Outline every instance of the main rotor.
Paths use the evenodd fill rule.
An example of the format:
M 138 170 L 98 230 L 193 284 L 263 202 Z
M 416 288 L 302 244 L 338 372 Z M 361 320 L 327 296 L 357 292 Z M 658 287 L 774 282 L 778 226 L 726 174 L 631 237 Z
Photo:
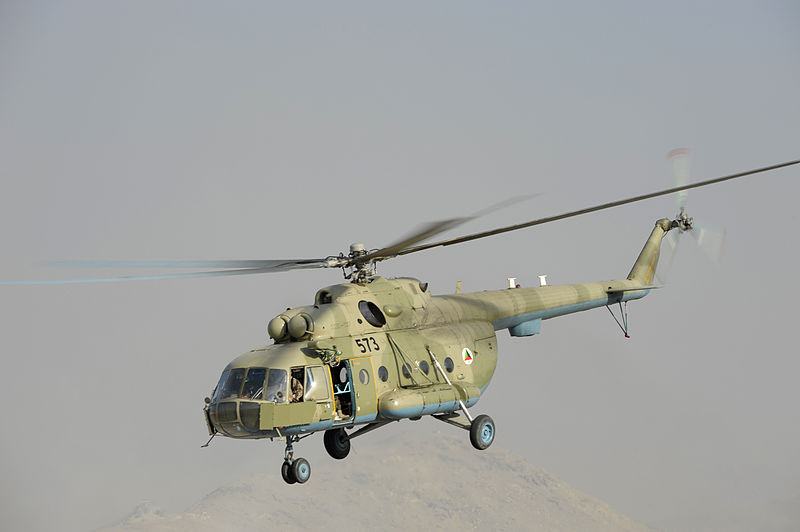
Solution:
M 800 159 L 787 162 L 653 192 L 513 225 L 430 243 L 423 242 L 475 218 L 530 197 L 517 197 L 482 210 L 472 216 L 449 219 L 425 224 L 406 237 L 384 248 L 369 250 L 361 243 L 352 244 L 347 255 L 343 253 L 322 258 L 296 259 L 169 261 L 62 261 L 51 264 L 63 266 L 145 268 L 177 268 L 206 270 L 202 271 L 155 275 L 146 275 L 102 278 L 25 281 L 0 281 L 0 285 L 19 284 L 53 284 L 126 281 L 225 276 L 278 272 L 298 269 L 341 268 L 345 278 L 356 284 L 363 284 L 376 274 L 378 262 L 398 256 L 414 253 L 436 247 L 453 245 L 602 210 L 661 196 L 800 164 Z M 671 227 L 686 231 L 692 228 L 692 219 L 682 207 L 677 217 L 671 223 Z

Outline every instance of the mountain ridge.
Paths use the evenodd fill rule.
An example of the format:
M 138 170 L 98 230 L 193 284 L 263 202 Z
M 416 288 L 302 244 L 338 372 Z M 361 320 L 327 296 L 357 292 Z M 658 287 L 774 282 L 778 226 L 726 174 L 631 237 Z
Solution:
M 333 522 L 356 529 L 404 530 L 423 527 L 443 530 L 468 529 L 531 530 L 535 531 L 582 530 L 646 531 L 650 528 L 619 514 L 606 504 L 575 489 L 515 454 L 496 445 L 484 451 L 475 451 L 459 433 L 435 431 L 427 438 L 410 442 L 397 438 L 387 439 L 380 445 L 361 447 L 344 461 L 318 461 L 313 465 L 312 479 L 305 485 L 286 485 L 277 473 L 258 473 L 215 489 L 182 513 L 167 514 L 151 502 L 142 503 L 125 519 L 118 524 L 101 530 L 108 532 L 160 531 L 165 532 L 197 531 L 208 532 L 238 529 L 261 530 L 277 527 L 292 529 L 330 527 Z

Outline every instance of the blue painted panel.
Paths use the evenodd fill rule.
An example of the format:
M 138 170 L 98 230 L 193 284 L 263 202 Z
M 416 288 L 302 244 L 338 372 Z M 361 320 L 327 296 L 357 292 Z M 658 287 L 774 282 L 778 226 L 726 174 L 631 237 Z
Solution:
M 371 413 L 371 414 L 360 416 L 356 416 L 354 420 L 354 423 L 358 424 L 363 423 L 368 423 L 374 421 L 377 417 L 377 413 Z
M 535 335 L 540 333 L 542 318 L 524 322 L 509 328 L 510 336 L 519 337 Z
M 325 430 L 332 428 L 334 422 L 333 419 L 304 425 L 288 427 L 279 431 L 284 435 L 292 435 L 302 433 L 313 432 Z
M 625 292 L 620 299 L 610 297 L 569 305 L 511 316 L 494 320 L 493 325 L 495 330 L 510 329 L 524 323 L 536 320 L 547 319 L 573 313 L 600 307 L 621 301 L 627 301 L 639 299 L 647 295 L 650 290 L 641 290 L 643 291 Z

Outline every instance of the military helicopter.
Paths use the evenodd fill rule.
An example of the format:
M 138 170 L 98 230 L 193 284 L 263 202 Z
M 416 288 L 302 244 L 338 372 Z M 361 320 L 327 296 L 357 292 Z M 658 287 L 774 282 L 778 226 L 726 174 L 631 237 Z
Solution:
M 448 246 L 487 237 L 798 164 L 797 160 L 680 186 L 505 227 L 431 243 L 425 241 L 472 218 L 458 218 L 430 223 L 406 238 L 381 249 L 369 250 L 362 244 L 351 244 L 348 253 L 318 259 L 205 261 L 70 261 L 55 264 L 100 266 L 205 268 L 210 271 L 147 276 L 4 282 L 0 284 L 46 284 L 240 275 L 318 268 L 341 268 L 347 282 L 319 289 L 309 306 L 287 309 L 268 322 L 267 333 L 274 343 L 242 354 L 225 367 L 203 410 L 210 438 L 204 448 L 218 435 L 239 439 L 277 438 L 286 442 L 281 474 L 287 484 L 306 483 L 312 474 L 308 460 L 294 456 L 294 444 L 321 430 L 325 449 L 334 459 L 344 459 L 349 453 L 353 439 L 402 419 L 416 420 L 426 415 L 468 431 L 471 445 L 481 451 L 493 444 L 497 427 L 490 416 L 470 412 L 490 383 L 498 361 L 496 331 L 507 329 L 513 338 L 539 334 L 542 320 L 606 306 L 623 332 L 628 337 L 627 302 L 640 299 L 659 286 L 653 284 L 663 237 L 670 231 L 691 232 L 694 223 L 682 207 L 675 219 L 659 218 L 625 279 L 550 286 L 542 275 L 539 286 L 521 289 L 511 278 L 507 289 L 433 296 L 425 283 L 413 278 L 387 279 L 377 275 L 377 262 L 441 246 Z

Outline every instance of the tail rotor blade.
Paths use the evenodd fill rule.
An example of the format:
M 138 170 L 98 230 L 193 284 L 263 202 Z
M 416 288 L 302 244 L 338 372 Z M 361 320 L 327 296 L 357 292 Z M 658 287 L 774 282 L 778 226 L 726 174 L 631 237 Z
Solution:
M 683 187 L 689 184 L 690 180 L 690 150 L 687 148 L 678 148 L 669 152 L 668 157 L 671 163 L 673 182 L 675 187 Z M 680 213 L 684 211 L 688 194 L 688 190 L 681 190 L 676 193 L 675 200 Z
M 698 247 L 702 250 L 713 263 L 720 264 L 723 260 L 726 246 L 727 234 L 726 229 L 721 231 L 710 229 L 706 227 L 695 225 L 695 227 L 689 232 L 696 242 Z
M 660 284 L 666 284 L 671 272 L 674 261 L 677 254 L 682 234 L 680 231 L 670 231 L 662 240 L 660 255 L 655 275 Z

